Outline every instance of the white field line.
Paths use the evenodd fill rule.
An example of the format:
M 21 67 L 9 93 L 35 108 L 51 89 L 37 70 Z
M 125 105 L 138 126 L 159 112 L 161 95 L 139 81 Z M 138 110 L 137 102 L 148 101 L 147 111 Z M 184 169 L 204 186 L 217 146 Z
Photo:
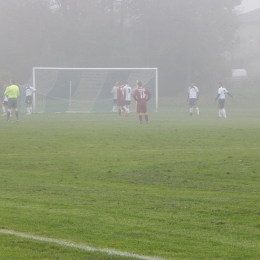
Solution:
M 134 254 L 126 252 L 119 251 L 111 249 L 104 249 L 96 248 L 85 245 L 80 244 L 76 244 L 69 242 L 64 241 L 62 240 L 47 238 L 32 235 L 28 235 L 23 233 L 13 231 L 4 229 L 0 229 L 0 233 L 4 234 L 11 235 L 32 240 L 40 241 L 50 243 L 54 243 L 63 246 L 70 247 L 78 249 L 80 249 L 91 252 L 98 252 L 107 254 L 112 255 L 120 256 L 124 257 L 128 257 L 145 260 L 164 260 L 164 259 L 156 257 L 146 256 Z
M 143 152 L 163 152 L 168 151 L 166 152 L 173 151 L 201 151 L 214 150 L 216 151 L 220 149 L 216 148 L 208 147 L 210 148 L 191 148 L 193 149 L 189 148 L 177 148 L 171 149 L 173 148 L 167 149 L 168 148 L 156 149 L 158 150 L 153 149 L 149 150 L 149 149 L 144 150 L 144 149 L 138 151 Z M 228 147 L 226 148 L 222 147 L 221 150 L 260 150 L 260 147 L 253 147 L 249 148 L 245 147 Z
M 168 151 L 166 152 L 175 151 L 191 151 L 191 149 L 191 148 L 172 148 L 166 149 L 168 148 L 164 148 L 160 149 L 143 149 L 139 151 L 144 152 L 163 152 Z M 260 147 L 253 147 L 249 148 L 245 147 L 231 147 L 223 148 L 222 146 L 221 150 L 260 150 Z M 63 152 L 45 153 L 37 153 L 37 155 L 59 155 L 70 154 L 74 154 L 77 152 L 69 151 L 65 151 Z M 15 153 L 9 154 L 0 153 L 0 156 L 11 156 L 28 157 L 29 154 L 27 153 L 26 155 L 22 154 Z M 216 150 L 216 151 L 220 149 L 210 147 L 208 148 L 198 148 L 192 149 L 194 151 L 199 151 Z M 31 153 L 33 156 L 35 153 Z M 92 144 L 88 144 L 89 146 Z M 37 146 L 36 149 L 38 148 Z M 94 143 L 93 145 L 95 145 Z

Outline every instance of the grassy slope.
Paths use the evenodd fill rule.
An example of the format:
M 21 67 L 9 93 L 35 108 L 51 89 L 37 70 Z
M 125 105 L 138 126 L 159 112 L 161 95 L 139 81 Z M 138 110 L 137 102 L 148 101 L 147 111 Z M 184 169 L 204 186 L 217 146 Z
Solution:
M 169 259 L 260 259 L 259 244 L 260 215 L 259 188 L 259 122 L 258 113 L 241 102 L 228 101 L 227 110 L 229 119 L 216 119 L 216 106 L 201 101 L 201 117 L 188 117 L 186 104 L 179 105 L 177 100 L 175 104 L 171 104 L 157 115 L 150 115 L 150 125 L 138 125 L 136 113 L 127 118 L 118 119 L 115 115 L 62 115 L 64 114 L 22 116 L 19 125 L 12 121 L 8 125 L 1 123 L 2 160 L 0 178 L 0 227 L 11 230 L 103 248 L 109 248 L 133 253 L 163 257 Z M 0 234 L 0 252 L 3 259 L 123 259 L 119 257 L 109 256 L 99 253 L 88 253 L 55 245 L 37 242 Z

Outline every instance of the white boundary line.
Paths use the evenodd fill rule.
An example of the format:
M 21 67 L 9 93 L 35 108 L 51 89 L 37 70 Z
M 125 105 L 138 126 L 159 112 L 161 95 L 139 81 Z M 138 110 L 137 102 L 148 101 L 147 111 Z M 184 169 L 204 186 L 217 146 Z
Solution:
M 166 149 L 168 148 L 163 148 L 161 149 L 143 149 L 138 151 L 143 152 L 162 152 L 186 151 L 191 150 L 190 148 L 172 148 Z M 226 151 L 233 150 L 260 150 L 260 147 L 254 147 L 250 148 L 244 147 L 239 147 L 233 148 L 235 147 L 230 147 L 224 148 L 222 147 L 221 149 Z M 62 152 L 44 153 L 36 153 L 39 155 L 55 155 L 74 154 L 77 152 L 69 151 L 66 151 Z M 29 154 L 28 152 L 26 155 L 19 153 L 7 153 L 9 154 L 1 153 L 0 151 L 0 156 L 11 156 L 28 157 L 28 155 L 34 155 L 34 153 Z M 212 150 L 216 151 L 220 149 L 216 148 L 208 147 L 210 148 L 197 148 L 192 150 L 196 151 L 203 151 Z M 89 147 L 91 145 L 96 145 L 93 143 L 88 143 Z M 45 145 L 39 147 L 35 147 L 35 149 L 37 149 L 43 147 Z
M 32 235 L 28 235 L 23 233 L 13 231 L 4 229 L 0 229 L 0 233 L 4 234 L 11 235 L 23 238 L 39 241 L 50 243 L 54 243 L 63 246 L 70 247 L 78 249 L 80 249 L 91 252 L 96 252 L 105 253 L 111 255 L 115 255 L 125 257 L 130 257 L 138 259 L 147 260 L 164 260 L 164 259 L 156 257 L 154 257 L 139 255 L 126 252 L 119 251 L 111 249 L 104 249 L 96 248 L 85 245 L 80 244 L 76 244 L 69 242 L 64 241 L 62 240 L 47 238 Z

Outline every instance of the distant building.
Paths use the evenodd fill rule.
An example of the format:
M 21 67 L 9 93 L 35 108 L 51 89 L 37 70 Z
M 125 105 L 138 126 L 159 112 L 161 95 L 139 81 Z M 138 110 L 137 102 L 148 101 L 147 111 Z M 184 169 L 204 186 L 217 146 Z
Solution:
M 260 77 L 260 7 L 258 9 L 245 13 L 240 16 L 241 20 L 241 26 L 239 30 L 236 38 L 237 42 L 236 47 L 232 55 L 231 61 L 234 69 L 245 69 L 247 72 L 249 77 Z

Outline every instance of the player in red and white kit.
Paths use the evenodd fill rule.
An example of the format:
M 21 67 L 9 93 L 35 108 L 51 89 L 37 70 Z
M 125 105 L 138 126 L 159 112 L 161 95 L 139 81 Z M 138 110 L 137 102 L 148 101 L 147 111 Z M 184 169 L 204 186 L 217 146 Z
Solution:
M 149 90 L 147 88 L 143 87 L 141 82 L 138 82 L 138 88 L 134 91 L 133 96 L 133 97 L 137 102 L 137 113 L 139 113 L 139 120 L 141 125 L 142 123 L 142 115 L 144 114 L 145 119 L 147 124 L 148 124 L 147 103 L 146 105 L 146 102 L 151 98 L 151 94 Z
M 121 116 L 121 113 L 122 109 L 125 115 L 126 116 L 128 116 L 129 112 L 130 111 L 126 108 L 125 104 L 126 90 L 123 85 L 122 86 L 119 82 L 119 86 L 117 90 L 117 103 L 119 116 Z

